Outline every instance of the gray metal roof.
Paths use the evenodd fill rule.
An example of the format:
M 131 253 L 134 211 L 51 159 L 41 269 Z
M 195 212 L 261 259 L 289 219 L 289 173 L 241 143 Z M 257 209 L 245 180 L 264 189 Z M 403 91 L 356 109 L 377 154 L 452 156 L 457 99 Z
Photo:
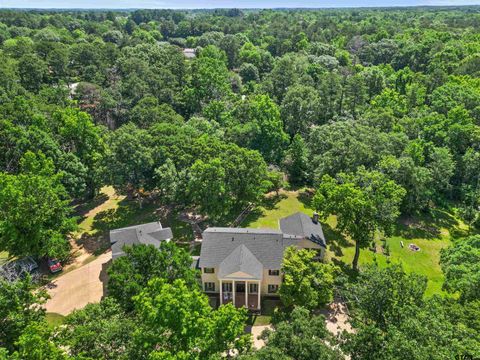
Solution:
M 203 236 L 199 267 L 217 267 L 236 249 L 243 244 L 266 269 L 280 269 L 283 258 L 284 249 L 288 246 L 298 244 L 301 238 L 296 236 L 284 235 L 280 230 L 266 229 L 234 228 L 208 228 L 203 232 Z
M 250 275 L 252 279 L 259 280 L 263 279 L 263 266 L 260 262 L 250 250 L 243 244 L 236 248 L 220 263 L 219 268 L 219 278 L 235 278 L 235 273 L 240 272 Z
M 298 212 L 287 217 L 280 219 L 279 223 L 281 231 L 286 234 L 294 235 L 303 237 L 309 239 L 314 242 L 325 248 L 326 248 L 326 242 L 324 234 L 320 222 L 315 223 L 312 218 L 302 212 Z
M 170 228 L 162 228 L 161 222 L 153 222 L 151 223 L 143 224 L 112 230 L 110 232 L 110 241 L 112 245 L 112 258 L 114 259 L 125 254 L 122 249 L 124 245 L 139 245 L 137 244 L 153 245 L 158 248 L 160 246 L 160 242 L 164 240 L 170 240 L 173 236 L 172 232 Z

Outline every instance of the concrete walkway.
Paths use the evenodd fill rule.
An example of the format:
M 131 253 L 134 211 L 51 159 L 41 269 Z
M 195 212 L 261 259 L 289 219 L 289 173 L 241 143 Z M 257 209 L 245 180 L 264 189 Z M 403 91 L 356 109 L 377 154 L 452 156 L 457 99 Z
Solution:
M 109 250 L 91 262 L 79 268 L 60 276 L 46 286 L 46 288 L 51 298 L 45 304 L 46 311 L 56 313 L 63 315 L 67 315 L 76 309 L 80 309 L 84 307 L 89 303 L 99 302 L 104 294 L 105 271 L 106 265 L 111 259 L 111 251 Z
M 258 338 L 266 328 L 271 330 L 273 329 L 271 325 L 267 325 L 259 326 L 261 325 L 257 326 L 252 326 L 250 330 L 253 338 L 253 347 L 257 349 L 262 349 L 265 345 L 265 343 L 263 339 L 258 339 Z

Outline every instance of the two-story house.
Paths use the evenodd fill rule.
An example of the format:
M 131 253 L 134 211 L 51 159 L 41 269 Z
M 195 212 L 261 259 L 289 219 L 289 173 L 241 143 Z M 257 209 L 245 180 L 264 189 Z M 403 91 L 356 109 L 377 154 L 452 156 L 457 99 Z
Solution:
M 280 220 L 279 224 L 280 230 L 268 229 L 233 228 L 214 227 L 204 230 L 200 258 L 198 264 L 201 271 L 201 278 L 203 289 L 206 293 L 219 298 L 219 305 L 231 302 L 237 307 L 245 306 L 251 310 L 260 310 L 262 296 L 276 296 L 282 281 L 281 266 L 285 249 L 289 246 L 293 246 L 317 250 L 319 259 L 323 257 L 326 249 L 326 242 L 317 214 L 311 218 L 305 214 L 299 212 Z

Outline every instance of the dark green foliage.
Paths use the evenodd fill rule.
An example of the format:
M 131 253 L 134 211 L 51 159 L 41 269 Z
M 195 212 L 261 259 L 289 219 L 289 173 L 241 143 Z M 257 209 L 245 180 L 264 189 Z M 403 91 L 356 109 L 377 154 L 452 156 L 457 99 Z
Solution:
M 296 307 L 292 312 L 287 319 L 274 324 L 274 331 L 267 331 L 263 336 L 266 340 L 266 346 L 260 350 L 248 356 L 241 357 L 242 360 L 262 360 L 277 359 L 284 360 L 293 359 L 302 360 L 317 359 L 326 360 L 343 359 L 342 354 L 332 346 L 335 341 L 325 326 L 324 317 L 320 315 L 313 315 L 307 309 L 300 307 Z
M 68 345 L 71 355 L 87 357 L 94 359 L 127 359 L 127 352 L 135 326 L 133 319 L 126 315 L 121 306 L 112 298 L 108 297 L 98 304 L 88 304 L 84 309 L 75 311 L 67 317 L 59 335 L 59 339 L 62 344 Z
M 21 335 L 29 325 L 42 320 L 44 318 L 45 312 L 42 305 L 48 297 L 45 291 L 32 292 L 36 287 L 32 282 L 30 277 L 27 277 L 12 284 L 0 278 L 0 348 L 3 347 L 10 351 L 18 348 L 16 343 Z
M 452 247 L 442 250 L 441 259 L 442 270 L 444 271 L 446 279 L 443 287 L 450 292 L 459 292 L 461 296 L 462 300 L 471 300 L 480 299 L 480 237 L 479 235 L 457 240 Z
M 408 274 L 399 266 L 393 266 L 385 269 L 370 267 L 364 269 L 354 284 L 344 292 L 354 310 L 352 323 L 356 333 L 344 334 L 343 350 L 350 355 L 352 359 L 419 359 L 431 358 L 440 359 L 448 359 L 458 357 L 478 356 L 480 349 L 478 345 L 479 331 L 478 324 L 469 317 L 478 315 L 478 304 L 474 303 L 463 306 L 457 301 L 437 298 L 425 299 L 426 279 L 413 274 Z

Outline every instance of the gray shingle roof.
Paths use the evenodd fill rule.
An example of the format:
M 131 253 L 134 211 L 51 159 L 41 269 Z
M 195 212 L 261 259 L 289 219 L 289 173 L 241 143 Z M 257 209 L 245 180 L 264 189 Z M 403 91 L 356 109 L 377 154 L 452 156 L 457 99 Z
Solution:
M 325 238 L 320 222 L 314 223 L 311 217 L 301 212 L 298 212 L 287 217 L 280 219 L 279 223 L 281 231 L 286 234 L 294 235 L 303 237 L 309 239 L 314 242 L 325 248 L 326 248 L 326 242 Z
M 172 232 L 170 228 L 162 228 L 161 222 L 153 222 L 151 223 L 143 224 L 112 230 L 110 232 L 110 241 L 112 245 L 112 258 L 114 259 L 124 254 L 122 249 L 124 245 L 139 245 L 137 244 L 153 245 L 158 248 L 161 241 L 171 239 L 173 236 Z
M 244 245 L 266 269 L 280 269 L 283 258 L 284 249 L 299 242 L 300 238 L 295 236 L 285 235 L 280 230 L 266 229 L 232 228 L 208 228 L 203 233 L 203 237 L 200 258 L 200 267 L 217 267 L 237 248 L 241 245 Z
M 219 278 L 233 278 L 232 274 L 240 272 L 250 275 L 252 279 L 259 280 L 263 279 L 263 266 L 251 251 L 243 244 L 236 248 L 220 263 L 219 268 Z
M 236 228 L 212 227 L 204 230 L 200 256 L 199 267 L 219 267 L 219 277 L 225 276 L 240 270 L 256 277 L 261 276 L 260 267 L 267 269 L 280 269 L 285 248 L 292 245 L 297 245 L 302 239 L 306 238 L 326 248 L 326 242 L 320 223 L 315 224 L 309 216 L 299 212 L 280 220 L 280 230 L 268 229 Z

